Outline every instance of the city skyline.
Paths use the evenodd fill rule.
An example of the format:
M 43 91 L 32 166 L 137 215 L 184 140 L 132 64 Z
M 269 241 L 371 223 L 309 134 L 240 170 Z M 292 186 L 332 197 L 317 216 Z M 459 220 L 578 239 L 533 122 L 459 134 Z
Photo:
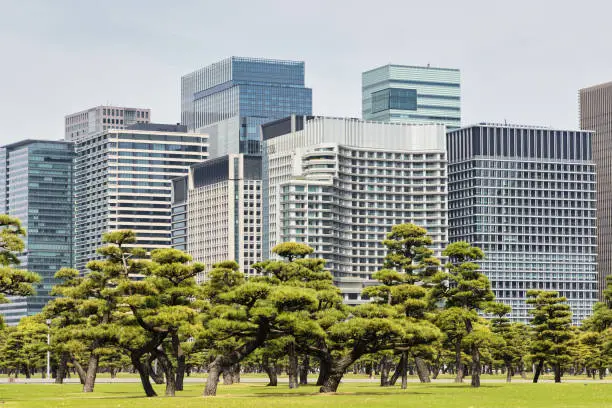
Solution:
M 519 123 L 568 128 L 578 128 L 577 90 L 609 79 L 606 56 L 595 51 L 599 43 L 588 39 L 609 37 L 598 22 L 606 13 L 573 6 L 558 10 L 555 22 L 565 30 L 546 30 L 541 22 L 550 15 L 548 5 L 519 2 L 511 9 L 504 10 L 504 20 L 495 19 L 487 3 L 406 6 L 396 1 L 380 8 L 347 7 L 349 3 L 339 2 L 325 7 L 326 13 L 319 13 L 319 3 L 314 2 L 300 19 L 289 18 L 289 10 L 280 3 L 267 2 L 269 7 L 245 3 L 238 4 L 245 12 L 231 13 L 238 3 L 199 5 L 187 2 L 180 8 L 166 11 L 159 2 L 121 5 L 122 13 L 113 13 L 119 3 L 110 1 L 92 11 L 89 5 L 66 1 L 71 7 L 58 7 L 48 2 L 8 3 L 5 15 L 12 17 L 0 26 L 0 32 L 6 40 L 0 48 L 11 60 L 0 69 L 0 86 L 8 96 L 0 106 L 0 118 L 9 125 L 0 143 L 9 143 L 34 135 L 47 139 L 60 139 L 63 132 L 63 115 L 101 104 L 150 107 L 157 122 L 171 123 L 180 121 L 179 77 L 229 55 L 302 60 L 306 62 L 306 86 L 313 88 L 313 114 L 346 117 L 360 117 L 360 73 L 388 63 L 456 67 L 462 71 L 462 113 L 464 126 L 481 121 Z M 247 19 L 259 19 L 257 31 L 235 30 Z M 419 41 L 403 47 L 408 33 L 427 32 Z M 405 20 L 404 15 L 416 11 L 435 18 Z M 220 16 L 204 24 L 195 24 L 204 12 Z M 206 41 L 206 50 L 202 50 L 202 41 L 218 33 L 225 35 L 222 42 Z M 456 18 L 462 19 L 462 30 L 453 29 Z M 38 120 L 25 120 L 32 113 Z M 341 13 L 346 22 L 336 22 Z M 397 9 L 395 13 L 388 14 L 389 7 Z M 383 12 L 386 19 L 375 18 Z M 368 25 L 368 30 L 357 29 Z

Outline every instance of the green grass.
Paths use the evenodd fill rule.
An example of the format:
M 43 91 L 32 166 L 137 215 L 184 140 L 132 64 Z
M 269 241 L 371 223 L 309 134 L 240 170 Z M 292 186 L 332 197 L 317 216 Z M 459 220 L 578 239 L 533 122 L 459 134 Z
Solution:
M 391 407 L 466 408 L 522 408 L 526 407 L 543 408 L 551 407 L 560 408 L 573 407 L 596 408 L 612 408 L 612 384 L 594 383 L 585 384 L 555 384 L 551 383 L 531 384 L 527 383 L 517 384 L 484 384 L 480 389 L 471 389 L 468 384 L 427 384 L 409 383 L 407 391 L 398 388 L 382 388 L 370 383 L 347 383 L 341 385 L 337 395 L 319 395 L 315 386 L 300 387 L 296 390 L 289 390 L 285 384 L 274 387 L 266 387 L 262 384 L 244 384 L 229 386 L 220 385 L 217 398 L 201 398 L 203 384 L 187 384 L 186 389 L 174 398 L 157 397 L 148 399 L 143 397 L 140 384 L 97 384 L 94 394 L 82 394 L 79 384 L 56 385 L 52 384 L 0 384 L 0 408 L 23 407 L 34 408 L 67 407 L 121 407 L 136 408 L 145 407 L 216 408 L 248 408 L 263 407 L 267 408 L 308 407 L 326 408 L 330 407 L 353 408 Z M 163 387 L 157 386 L 158 393 L 163 394 Z

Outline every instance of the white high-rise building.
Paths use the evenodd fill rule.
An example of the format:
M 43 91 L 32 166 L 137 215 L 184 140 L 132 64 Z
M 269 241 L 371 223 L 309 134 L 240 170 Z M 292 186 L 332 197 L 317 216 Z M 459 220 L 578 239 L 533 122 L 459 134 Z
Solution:
M 100 133 L 109 129 L 125 129 L 129 126 L 142 123 L 150 123 L 151 119 L 150 114 L 150 109 L 112 106 L 99 106 L 65 116 L 65 140 L 77 142 L 92 135 Z
M 76 267 L 83 271 L 87 262 L 97 258 L 96 250 L 101 244 L 101 235 L 109 230 L 130 229 L 135 231 L 138 237 L 136 246 L 148 249 L 171 247 L 171 179 L 187 174 L 190 166 L 208 158 L 208 140 L 206 135 L 187 132 L 185 125 L 137 124 L 123 130 L 113 129 L 79 140 L 76 145 L 75 179 L 76 183 L 75 247 Z
M 448 240 L 447 197 L 447 167 L 445 127 L 441 125 L 398 124 L 370 122 L 355 119 L 293 116 L 262 126 L 263 144 L 263 258 L 272 257 L 271 249 L 278 243 L 290 241 L 307 243 L 315 249 L 313 256 L 325 258 L 336 283 L 340 288 L 347 303 L 353 304 L 367 301 L 360 296 L 362 288 L 371 282 L 371 275 L 381 268 L 386 251 L 381 242 L 395 224 L 412 223 L 425 227 L 434 242 L 432 248 L 439 257 Z
M 261 241 L 262 224 L 261 205 L 261 157 L 242 154 L 230 154 L 192 166 L 187 176 L 173 180 L 173 214 L 172 247 L 189 252 L 196 261 L 205 263 L 209 271 L 216 262 L 227 260 L 235 260 L 247 276 L 256 274 L 251 265 L 262 260 Z

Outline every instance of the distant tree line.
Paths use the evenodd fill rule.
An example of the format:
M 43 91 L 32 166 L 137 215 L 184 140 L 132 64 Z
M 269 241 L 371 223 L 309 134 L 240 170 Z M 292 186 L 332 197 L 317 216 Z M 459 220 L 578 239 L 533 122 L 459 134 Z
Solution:
M 206 270 L 204 264 L 192 262 L 191 256 L 177 249 L 159 249 L 149 252 L 133 247 L 137 236 L 130 230 L 113 231 L 103 236 L 104 246 L 97 251 L 104 258 L 87 263 L 88 274 L 65 268 L 55 274 L 60 283 L 52 291 L 56 296 L 39 315 L 23 318 L 17 326 L 0 328 L 0 369 L 12 376 L 45 374 L 46 352 L 51 351 L 52 374 L 58 384 L 70 375 L 78 376 L 85 392 L 93 392 L 98 372 L 108 372 L 113 376 L 124 370 L 138 373 L 146 396 L 157 395 L 152 383 L 165 384 L 165 395 L 172 396 L 183 389 L 184 378 L 194 372 L 208 373 L 204 396 L 215 396 L 220 378 L 226 385 L 240 381 L 240 372 L 266 372 L 270 386 L 277 386 L 279 372 L 286 371 L 291 389 L 308 383 L 308 376 L 314 374 L 321 392 L 336 392 L 345 373 L 352 371 L 380 375 L 380 386 L 407 385 L 408 374 L 416 374 L 421 382 L 429 382 L 442 373 L 454 375 L 457 383 L 469 376 L 472 387 L 479 387 L 482 373 L 505 373 L 508 383 L 515 374 L 525 378 L 532 371 L 534 383 L 549 369 L 558 383 L 564 374 L 583 374 L 603 378 L 612 365 L 612 280 L 608 281 L 604 302 L 598 303 L 593 314 L 580 328 L 571 325 L 571 313 L 565 299 L 556 292 L 531 290 L 527 294 L 532 317 L 529 325 L 509 321 L 510 306 L 496 302 L 487 277 L 480 270 L 479 261 L 486 257 L 482 250 L 465 242 L 450 243 L 443 252 L 446 265 L 434 255 L 426 229 L 412 224 L 395 225 L 382 243 L 388 251 L 380 270 L 372 275 L 380 284 L 364 288 L 362 297 L 370 300 L 357 306 L 346 306 L 322 259 L 309 257 L 314 251 L 307 244 L 288 242 L 272 248 L 277 258 L 253 264 L 258 276 L 245 276 L 235 261 L 217 262 L 207 273 L 203 284 L 196 283 L 196 276 Z M 0 215 L 0 301 L 6 301 L 5 296 L 28 296 L 39 279 L 35 274 L 19 269 L 18 255 L 23 249 L 24 232 L 17 218 Z M 53 340 L 47 347 L 47 332 Z

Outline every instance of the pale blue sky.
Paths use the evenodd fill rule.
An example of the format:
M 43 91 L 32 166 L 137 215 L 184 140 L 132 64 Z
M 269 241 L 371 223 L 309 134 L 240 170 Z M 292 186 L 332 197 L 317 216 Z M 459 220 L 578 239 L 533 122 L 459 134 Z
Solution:
M 546 125 L 577 128 L 578 88 L 612 80 L 611 26 L 609 18 L 612 8 L 607 1 L 513 1 L 509 2 L 458 0 L 425 1 L 255 0 L 245 1 L 145 0 L 0 0 L 0 144 L 27 138 L 62 139 L 64 114 L 103 104 L 151 107 L 153 121 L 173 123 L 180 120 L 180 76 L 230 55 L 306 60 L 306 82 L 312 89 L 315 114 L 357 117 L 361 115 L 361 72 L 386 63 L 456 67 L 462 70 L 462 103 L 464 124 L 487 121 Z

